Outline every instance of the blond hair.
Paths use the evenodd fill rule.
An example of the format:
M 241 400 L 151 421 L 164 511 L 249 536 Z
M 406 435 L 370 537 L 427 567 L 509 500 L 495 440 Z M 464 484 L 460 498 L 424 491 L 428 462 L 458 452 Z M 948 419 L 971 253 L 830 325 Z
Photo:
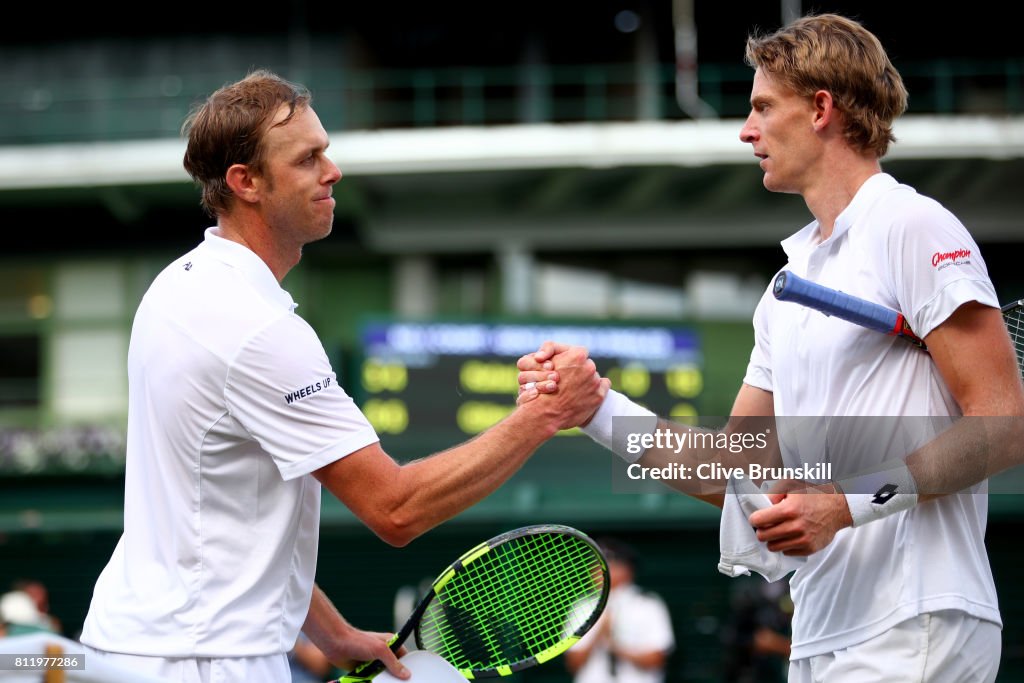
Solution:
M 891 62 L 877 37 L 856 21 L 836 14 L 822 14 L 803 17 L 768 35 L 751 35 L 747 40 L 745 60 L 748 65 L 760 69 L 801 96 L 812 97 L 819 89 L 830 92 L 836 107 L 843 115 L 845 138 L 852 147 L 862 152 L 874 153 L 879 159 L 886 154 L 890 143 L 895 141 L 891 123 L 907 109 L 907 92 L 900 75 Z

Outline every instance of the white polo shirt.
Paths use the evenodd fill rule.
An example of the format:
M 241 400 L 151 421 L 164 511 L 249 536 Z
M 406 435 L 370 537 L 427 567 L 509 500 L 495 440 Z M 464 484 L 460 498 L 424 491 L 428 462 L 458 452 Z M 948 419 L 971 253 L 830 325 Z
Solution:
M 284 653 L 292 648 L 309 608 L 316 566 L 320 512 L 320 484 L 308 473 L 378 440 L 374 430 L 337 381 L 320 341 L 262 260 L 243 245 L 217 237 L 212 227 L 197 248 L 171 264 L 157 277 L 142 300 L 134 321 L 128 359 L 129 395 L 124 533 L 98 580 L 80 640 L 91 647 L 121 653 L 170 657 L 243 657 Z
M 776 301 L 769 286 L 754 315 L 755 342 L 744 383 L 772 392 L 786 465 L 823 460 L 835 463 L 833 473 L 855 471 L 912 452 L 961 413 L 929 355 L 895 337 L 880 334 L 792 303 Z M 954 608 L 1001 625 L 996 593 L 984 544 L 987 512 L 987 487 L 983 482 L 963 494 L 948 496 L 860 527 L 841 530 L 830 545 L 812 556 L 791 578 L 794 611 L 792 659 L 799 659 L 840 649 L 866 640 L 919 613 Z M 789 260 L 785 268 L 801 276 L 903 312 L 916 333 L 923 338 L 967 301 L 999 306 L 977 245 L 960 222 L 941 205 L 882 173 L 868 179 L 838 218 L 832 235 L 822 242 L 816 221 L 782 243 Z M 793 416 L 820 416 L 813 420 Z
M 661 597 L 655 594 L 643 591 L 633 583 L 617 587 L 611 591 L 605 610 L 595 625 L 580 640 L 576 647 L 587 647 L 605 633 L 606 627 L 603 622 L 610 619 L 610 637 L 616 646 L 625 650 L 644 653 L 658 651 L 669 652 L 674 648 L 675 642 L 669 611 Z M 576 673 L 573 683 L 661 683 L 665 677 L 664 669 L 642 669 L 622 659 L 617 659 L 613 669 L 607 645 L 601 640 L 594 644 L 589 657 Z

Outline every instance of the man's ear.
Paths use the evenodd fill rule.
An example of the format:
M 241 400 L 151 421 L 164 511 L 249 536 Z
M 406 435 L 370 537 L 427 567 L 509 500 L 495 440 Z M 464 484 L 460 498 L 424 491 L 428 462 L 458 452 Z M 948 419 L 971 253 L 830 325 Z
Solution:
M 233 164 L 227 171 L 225 177 L 227 184 L 238 198 L 243 201 L 251 203 L 255 203 L 258 199 L 259 189 L 256 182 L 256 178 L 249 166 L 244 164 Z
M 825 128 L 835 117 L 837 113 L 831 93 L 826 90 L 819 90 L 814 93 L 812 102 L 814 111 L 813 126 L 815 131 L 819 132 Z

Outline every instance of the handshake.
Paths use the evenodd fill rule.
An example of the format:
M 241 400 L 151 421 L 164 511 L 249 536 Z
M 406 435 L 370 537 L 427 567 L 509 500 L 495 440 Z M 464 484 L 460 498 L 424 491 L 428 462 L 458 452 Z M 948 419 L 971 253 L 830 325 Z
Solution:
M 586 348 L 547 341 L 537 351 L 523 356 L 517 360 L 519 392 L 516 403 L 519 408 L 544 414 L 559 430 L 587 425 L 601 405 L 610 388 L 610 380 L 600 376 Z

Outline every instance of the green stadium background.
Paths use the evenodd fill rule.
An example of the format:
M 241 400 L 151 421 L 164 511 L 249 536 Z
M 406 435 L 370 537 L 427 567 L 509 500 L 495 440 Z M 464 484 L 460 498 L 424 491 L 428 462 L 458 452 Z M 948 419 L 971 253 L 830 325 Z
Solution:
M 124 354 L 135 305 L 162 265 L 199 242 L 208 222 L 180 165 L 178 130 L 189 105 L 257 64 L 306 83 L 336 149 L 344 149 L 334 234 L 309 248 L 285 284 L 323 340 L 344 385 L 364 406 L 376 397 L 365 384 L 364 324 L 374 320 L 456 324 L 522 324 L 687 330 L 696 338 L 700 386 L 686 404 L 703 416 L 727 415 L 750 353 L 752 305 L 784 258 L 777 242 L 809 220 L 802 201 L 762 190 L 759 170 L 737 134 L 747 110 L 751 72 L 741 63 L 743 42 L 750 30 L 775 27 L 788 12 L 836 10 L 861 18 L 881 38 L 911 89 L 906 143 L 897 143 L 885 170 L 947 203 L 976 235 L 1002 301 L 1024 296 L 1024 273 L 1017 262 L 1024 235 L 1024 52 L 1013 24 L 975 6 L 944 14 L 913 3 L 801 2 L 522 2 L 497 8 L 461 1 L 443 7 L 388 3 L 324 6 L 293 0 L 243 23 L 227 7 L 207 6 L 199 16 L 168 10 L 141 24 L 132 5 L 78 6 L 55 12 L 26 8 L 36 21 L 5 22 L 0 43 L 0 214 L 6 242 L 0 253 L 0 593 L 16 578 L 39 578 L 50 588 L 52 609 L 72 638 L 81 626 L 95 580 L 118 539 L 123 496 Z M 386 547 L 334 501 L 325 500 L 317 580 L 351 621 L 364 628 L 390 629 L 396 591 L 431 577 L 470 546 L 509 528 L 539 521 L 570 524 L 593 536 L 614 535 L 635 545 L 642 560 L 638 583 L 666 598 L 678 643 L 667 670 L 668 683 L 720 681 L 728 648 L 720 641 L 739 580 L 719 575 L 716 510 L 669 492 L 611 494 L 612 457 L 579 435 L 556 436 L 496 495 L 401 549 Z M 1024 681 L 1024 597 L 1020 583 L 1021 496 L 993 495 L 987 541 L 1006 625 L 1000 681 Z M 401 460 L 420 457 L 469 436 L 447 418 L 381 431 L 384 447 Z M 456 373 L 406 390 L 409 399 L 459 406 L 471 398 Z M 570 680 L 560 660 L 515 676 L 533 682 Z M 676 27 L 696 28 L 697 44 L 679 59 Z M 697 90 L 679 89 L 677 63 L 692 68 Z M 571 148 L 573 140 L 614 140 L 620 146 Z M 513 384 L 487 402 L 512 405 Z M 514 356 L 485 359 L 511 366 Z

